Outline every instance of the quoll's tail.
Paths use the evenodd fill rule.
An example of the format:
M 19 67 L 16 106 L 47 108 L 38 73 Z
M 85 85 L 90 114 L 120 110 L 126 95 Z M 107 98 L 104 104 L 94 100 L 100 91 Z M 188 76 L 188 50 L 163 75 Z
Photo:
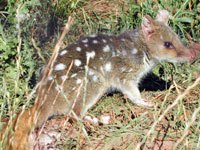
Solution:
M 14 120 L 9 120 L 7 124 L 3 129 L 0 137 L 2 142 L 3 149 L 8 150 L 6 149 L 13 150 L 24 150 L 29 149 L 28 146 L 28 139 L 30 132 L 34 129 L 37 124 L 38 109 L 37 108 L 35 104 L 34 106 L 30 108 L 23 111 L 16 116 Z
M 37 95 L 35 100 L 35 104 L 30 108 L 21 111 L 13 120 L 9 120 L 6 124 L 7 124 L 2 131 L 0 139 L 1 139 L 4 149 L 23 150 L 30 149 L 28 145 L 30 145 L 29 141 L 28 141 L 30 133 L 37 127 L 41 126 L 47 119 L 55 113 L 54 106 L 49 99 L 48 95 L 48 91 L 45 87 L 46 87 L 45 84 L 40 84 L 43 86 L 39 86 L 38 90 L 36 91 Z
M 19 113 L 17 116 L 14 120 L 10 120 L 6 126 L 4 128 L 1 139 L 2 139 L 3 143 L 3 145 L 2 145 L 4 149 L 26 149 L 27 142 L 28 136 L 31 130 L 31 128 L 34 124 L 33 125 L 34 119 L 33 115 L 34 107 L 31 107 L 33 108 L 28 109 L 23 112 Z M 16 141 L 20 141 L 20 145 L 18 142 Z

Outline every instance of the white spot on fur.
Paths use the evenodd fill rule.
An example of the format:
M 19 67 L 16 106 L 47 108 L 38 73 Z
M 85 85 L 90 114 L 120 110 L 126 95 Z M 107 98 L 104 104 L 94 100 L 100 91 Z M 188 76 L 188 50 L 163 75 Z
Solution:
M 82 80 L 81 79 L 77 79 L 76 82 L 76 84 L 81 84 L 82 82 Z
M 102 39 L 103 43 L 107 43 L 108 42 L 104 39 Z
M 66 67 L 66 65 L 65 65 L 61 63 L 56 65 L 54 70 L 57 71 L 64 70 Z
M 127 56 L 127 52 L 124 50 L 123 49 L 122 54 L 123 56 Z
M 135 54 L 139 51 L 135 48 L 133 48 L 131 51 L 132 54 Z
M 95 83 L 98 79 L 98 77 L 94 75 L 92 78 L 94 82 L 95 80 Z
M 105 64 L 104 69 L 106 72 L 110 72 L 112 68 L 111 62 L 109 62 Z
M 95 52 L 93 51 L 91 52 L 86 52 L 86 55 L 87 59 L 93 58 L 92 59 L 95 57 Z
M 88 41 L 88 39 L 86 39 L 82 40 L 83 43 L 87 43 Z
M 94 76 L 94 72 L 90 69 L 88 73 L 88 75 L 92 76 L 93 74 Z
M 77 46 L 76 51 L 80 52 L 82 50 L 79 46 L 78 48 Z
M 66 50 L 64 50 L 60 52 L 60 56 L 66 55 L 65 54 L 69 51 Z
M 53 78 L 54 77 L 50 76 L 46 79 L 51 80 L 53 80 Z
M 107 44 L 103 49 L 104 52 L 109 52 L 110 50 L 110 48 Z
M 74 63 L 76 66 L 80 66 L 82 64 L 80 60 L 78 59 L 76 59 L 75 58 Z
M 121 40 L 122 41 L 124 41 L 122 42 L 126 41 L 123 37 Z
M 77 73 L 75 73 L 71 75 L 71 78 L 73 78 L 77 76 Z
M 93 43 L 96 44 L 99 42 L 97 40 L 93 40 Z
M 84 44 L 85 47 L 88 47 L 88 44 Z
M 68 76 L 66 75 L 64 75 L 60 77 L 62 78 L 60 79 L 64 80 L 68 79 Z
M 112 51 L 112 57 L 115 57 L 116 56 L 116 52 L 114 51 Z

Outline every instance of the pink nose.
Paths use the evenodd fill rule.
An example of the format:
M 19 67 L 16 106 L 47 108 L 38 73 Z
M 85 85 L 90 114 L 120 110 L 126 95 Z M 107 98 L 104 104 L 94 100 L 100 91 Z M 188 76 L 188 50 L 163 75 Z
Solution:
M 190 46 L 189 46 L 188 50 L 189 48 L 190 53 L 189 58 L 190 56 L 190 60 L 194 60 L 196 58 L 200 55 L 200 43 L 196 43 L 194 44 Z
M 194 60 L 196 56 L 196 52 L 193 50 L 191 50 L 190 56 L 190 60 Z

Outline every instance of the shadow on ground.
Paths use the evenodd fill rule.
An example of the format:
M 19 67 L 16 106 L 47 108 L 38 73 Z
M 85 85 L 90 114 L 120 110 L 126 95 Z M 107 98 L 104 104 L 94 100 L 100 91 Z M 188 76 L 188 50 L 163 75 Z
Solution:
M 161 91 L 166 90 L 170 87 L 171 83 L 164 80 L 160 78 L 154 74 L 153 73 L 149 73 L 144 79 L 142 79 L 141 83 L 139 85 L 139 90 L 142 91 Z

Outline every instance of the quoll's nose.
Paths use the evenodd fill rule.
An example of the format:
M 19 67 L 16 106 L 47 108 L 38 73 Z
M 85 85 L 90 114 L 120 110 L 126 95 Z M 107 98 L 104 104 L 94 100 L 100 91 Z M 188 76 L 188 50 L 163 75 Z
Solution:
M 190 56 L 190 60 L 194 60 L 196 56 L 196 52 L 193 50 L 191 50 Z
M 190 56 L 188 57 L 190 57 L 190 61 L 194 61 L 200 54 L 200 43 L 196 43 L 194 44 L 189 46 L 188 48 L 190 52 Z

